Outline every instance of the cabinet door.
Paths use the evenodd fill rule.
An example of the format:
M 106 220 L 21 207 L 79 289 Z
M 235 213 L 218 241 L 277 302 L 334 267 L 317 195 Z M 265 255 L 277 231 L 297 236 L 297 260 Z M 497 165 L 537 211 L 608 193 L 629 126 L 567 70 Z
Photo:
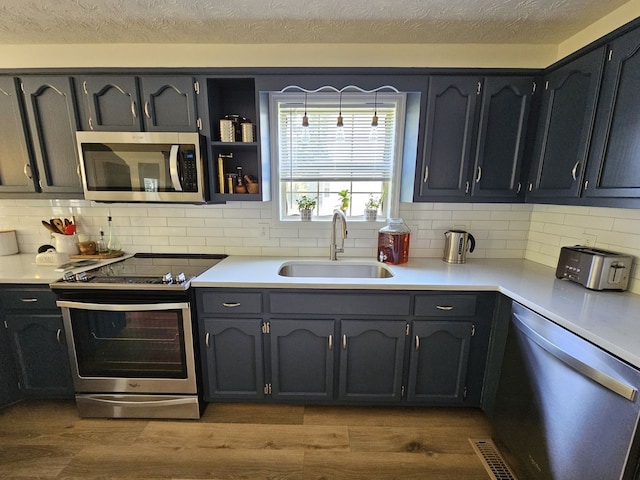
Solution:
M 410 355 L 409 378 L 407 386 L 407 400 L 412 401 L 418 401 L 438 404 L 463 403 L 466 395 L 465 391 L 471 339 L 474 327 L 471 323 L 465 322 L 441 321 L 415 321 L 412 326 Z
M 93 130 L 114 131 L 140 131 L 142 126 L 138 96 L 137 80 L 135 76 L 92 76 L 82 78 L 82 88 L 87 100 L 89 116 L 89 128 Z
M 604 47 L 589 53 L 549 74 L 546 78 L 534 150 L 532 169 L 528 189 L 530 197 L 575 197 L 579 195 L 587 159 L 604 59 Z
M 20 398 L 18 387 L 19 382 L 15 366 L 8 329 L 3 326 L 0 329 L 0 364 L 3 368 L 0 368 L 0 407 L 7 405 L 16 401 Z
M 341 325 L 339 381 L 339 400 L 344 401 L 377 402 L 400 402 L 402 395 L 402 378 L 406 323 L 401 321 L 342 320 Z
M 470 188 L 468 171 L 473 152 L 473 141 L 477 99 L 481 83 L 478 77 L 466 77 L 434 76 L 430 80 L 427 98 L 425 148 L 423 163 L 419 185 L 419 199 L 426 199 L 438 197 L 463 197 L 468 194 Z
M 638 95 L 640 82 L 640 29 L 637 29 L 615 40 L 611 45 L 605 68 L 594 133 L 594 138 L 589 159 L 588 183 L 585 183 L 584 195 L 591 197 L 640 197 L 640 99 Z
M 487 77 L 484 82 L 475 163 L 472 196 L 516 199 L 521 190 L 520 176 L 526 139 L 529 114 L 534 85 L 533 77 Z
M 34 176 L 28 152 L 27 141 L 25 135 L 25 128 L 16 81 L 13 77 L 0 77 L 0 160 L 0 192 L 36 192 Z
M 277 320 L 271 319 L 270 324 L 272 395 L 274 399 L 311 401 L 324 400 L 329 400 L 333 399 L 334 337 L 334 320 Z
M 61 315 L 48 315 L 44 314 L 30 315 L 11 315 L 6 315 L 6 325 L 11 337 L 19 378 L 22 393 L 27 396 L 36 397 L 72 397 L 74 392 L 62 319 Z
M 203 347 L 204 355 L 205 399 L 211 400 L 220 399 L 260 399 L 264 397 L 264 378 L 262 332 L 262 321 L 258 319 L 204 319 L 204 326 Z
M 145 131 L 167 131 L 198 132 L 194 80 L 191 76 L 178 76 L 176 77 L 141 77 L 144 120 Z
M 37 163 L 39 184 L 43 193 L 82 193 L 75 133 L 78 129 L 77 122 L 72 79 L 68 77 L 35 77 L 22 77 L 22 84 L 34 155 Z

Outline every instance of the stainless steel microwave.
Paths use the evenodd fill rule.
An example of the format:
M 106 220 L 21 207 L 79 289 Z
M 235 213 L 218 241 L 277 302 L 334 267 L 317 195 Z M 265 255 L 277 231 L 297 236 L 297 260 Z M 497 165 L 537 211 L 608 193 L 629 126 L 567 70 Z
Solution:
M 92 132 L 76 132 L 77 145 L 80 158 L 80 167 L 85 199 L 106 202 L 155 202 L 178 203 L 204 203 L 206 199 L 205 194 L 205 171 L 201 145 L 201 136 L 197 133 L 159 132 Z

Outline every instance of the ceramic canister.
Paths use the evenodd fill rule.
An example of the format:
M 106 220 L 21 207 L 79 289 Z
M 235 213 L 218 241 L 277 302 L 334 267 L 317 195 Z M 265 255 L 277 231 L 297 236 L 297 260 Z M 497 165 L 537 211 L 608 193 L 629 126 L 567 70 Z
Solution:
M 19 250 L 18 249 L 16 234 L 15 230 L 6 230 L 4 231 L 0 231 L 0 256 L 3 256 L 17 254 Z

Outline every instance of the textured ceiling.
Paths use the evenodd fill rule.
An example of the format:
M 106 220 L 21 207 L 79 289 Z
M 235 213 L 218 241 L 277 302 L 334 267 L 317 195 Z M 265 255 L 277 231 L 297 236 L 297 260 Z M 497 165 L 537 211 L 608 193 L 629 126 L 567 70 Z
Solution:
M 136 43 L 466 43 L 559 43 L 621 5 L 628 0 L 307 0 L 2 0 L 0 4 L 0 44 Z

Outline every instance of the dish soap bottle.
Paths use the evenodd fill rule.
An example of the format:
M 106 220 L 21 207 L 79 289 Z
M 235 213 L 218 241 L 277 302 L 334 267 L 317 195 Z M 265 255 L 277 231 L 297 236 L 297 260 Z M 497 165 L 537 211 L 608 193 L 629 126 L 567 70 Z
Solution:
M 118 252 L 122 249 L 119 241 L 115 233 L 114 228 L 112 224 L 112 217 L 110 214 L 108 217 L 108 233 L 107 248 L 109 253 Z
M 390 264 L 400 264 L 408 262 L 409 253 L 410 229 L 406 226 L 401 218 L 389 218 L 386 225 L 378 231 L 378 261 Z

